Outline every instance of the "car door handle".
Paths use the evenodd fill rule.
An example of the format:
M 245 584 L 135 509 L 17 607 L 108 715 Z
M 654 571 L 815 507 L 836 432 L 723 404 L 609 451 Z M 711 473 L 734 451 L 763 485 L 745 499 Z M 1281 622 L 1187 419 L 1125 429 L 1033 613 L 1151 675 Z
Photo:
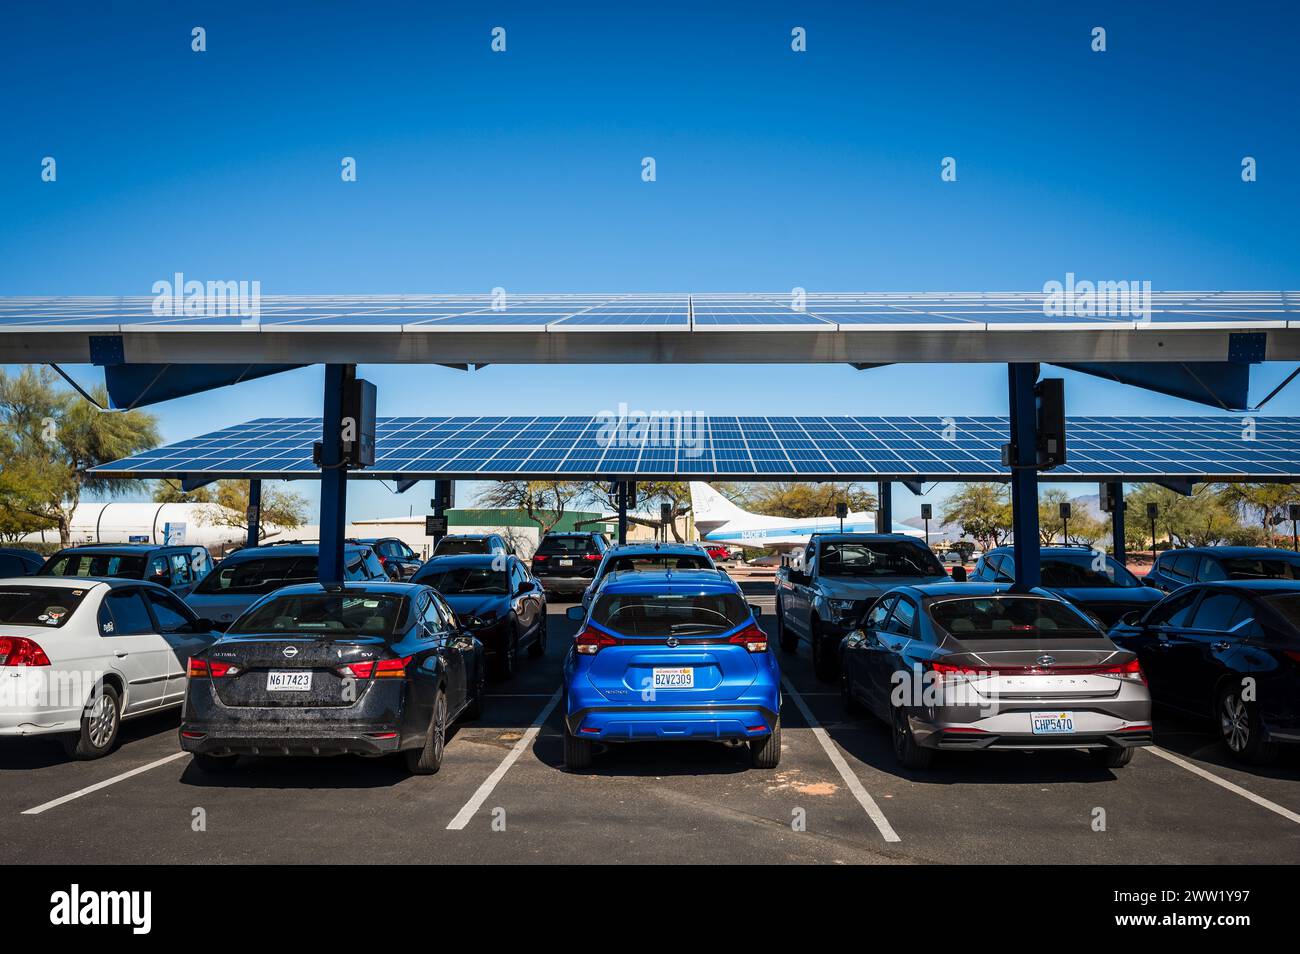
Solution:
M 1224 641 L 1220 641 L 1211 643 L 1211 648 L 1216 651 L 1226 651 L 1231 648 L 1231 643 Z
M 899 651 L 903 647 L 903 643 L 899 643 L 897 644 L 891 644 L 888 648 L 892 651 Z
M 119 650 L 114 652 L 115 658 L 124 658 L 130 654 L 126 651 Z

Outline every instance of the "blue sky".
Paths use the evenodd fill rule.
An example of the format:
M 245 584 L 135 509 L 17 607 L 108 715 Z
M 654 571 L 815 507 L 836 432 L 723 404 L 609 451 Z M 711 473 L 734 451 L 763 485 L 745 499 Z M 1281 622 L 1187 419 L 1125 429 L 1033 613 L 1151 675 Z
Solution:
M 1300 16 L 1290 4 L 959 3 L 887 4 L 276 3 L 6 3 L 0 13 L 0 294 L 146 294 L 158 278 L 257 279 L 269 293 L 661 291 L 1035 289 L 1069 271 L 1088 278 L 1151 280 L 1155 288 L 1300 288 L 1297 86 L 1293 47 Z M 491 367 L 470 375 L 436 367 L 362 367 L 379 386 L 380 413 L 593 413 L 607 407 L 685 407 L 711 413 L 1003 414 L 1005 369 L 906 365 L 861 373 L 844 366 Z M 319 368 L 160 406 L 163 435 L 172 440 L 267 413 L 319 414 Z M 1074 413 L 1209 413 L 1195 405 L 1069 374 L 1068 403 Z M 351 493 L 354 515 L 401 513 L 428 501 L 421 488 L 400 499 L 369 485 Z M 1290 368 L 1261 367 L 1253 396 L 1263 396 Z M 1300 413 L 1300 386 L 1271 403 L 1270 413 Z M 340 181 L 341 157 L 356 157 L 358 182 Z M 1257 157 L 1259 181 L 1242 183 L 1240 161 Z M 207 52 L 190 51 L 191 27 L 207 28 Z M 40 181 L 42 157 L 58 160 L 58 182 Z M 942 157 L 957 158 L 957 182 L 940 181 Z M 1107 52 L 1090 51 L 1092 27 L 1107 29 Z M 790 50 L 793 27 L 807 28 L 807 53 Z M 641 181 L 642 157 L 656 158 L 657 182 Z M 494 26 L 506 28 L 507 52 L 490 51 Z M 915 499 L 903 490 L 895 503 L 903 516 L 915 513 Z

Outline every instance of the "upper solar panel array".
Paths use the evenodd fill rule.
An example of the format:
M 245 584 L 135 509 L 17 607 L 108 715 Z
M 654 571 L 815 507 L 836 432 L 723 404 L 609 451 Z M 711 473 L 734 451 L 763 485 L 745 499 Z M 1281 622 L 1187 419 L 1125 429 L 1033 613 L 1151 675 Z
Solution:
M 1269 329 L 1300 327 L 1300 293 L 1256 291 L 1153 291 L 1148 299 L 1123 295 L 1098 296 L 1090 305 L 1074 299 L 1057 309 L 1043 292 L 816 294 L 795 298 L 791 294 L 529 295 L 260 296 L 256 315 L 241 314 L 232 301 L 195 300 L 196 313 L 187 313 L 184 300 L 160 315 L 155 297 L 0 297 L 0 334 L 25 331 L 99 333 L 232 330 L 289 332 L 300 331 L 436 332 L 747 331 L 993 330 L 1050 328 Z
M 615 418 L 611 416 L 399 417 L 378 420 L 376 465 L 352 476 L 392 479 L 598 477 L 649 478 L 701 477 L 716 478 L 972 480 L 1007 478 L 999 457 L 1009 429 L 1006 418 L 816 417 L 705 417 Z M 1069 423 L 1069 464 L 1044 476 L 1044 480 L 1159 479 L 1300 481 L 1300 418 L 1072 418 Z M 135 455 L 94 469 L 96 475 L 127 477 L 210 477 L 311 478 L 320 474 L 312 463 L 312 445 L 322 434 L 319 419 L 265 418 Z

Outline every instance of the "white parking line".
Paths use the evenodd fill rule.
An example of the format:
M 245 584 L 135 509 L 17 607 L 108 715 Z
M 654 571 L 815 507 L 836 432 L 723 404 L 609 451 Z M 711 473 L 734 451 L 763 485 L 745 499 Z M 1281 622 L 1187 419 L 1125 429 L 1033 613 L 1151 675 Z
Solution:
M 1156 746 L 1147 746 L 1145 750 L 1221 787 L 1287 819 L 1300 825 L 1300 815 L 1206 770 Z
M 32 808 L 22 811 L 23 815 L 36 815 L 81 797 L 189 755 L 189 753 L 181 751 L 144 765 Z
M 783 674 L 782 679 L 786 692 L 790 695 L 827 755 L 838 771 L 850 791 L 870 818 L 875 824 L 884 840 L 888 842 L 897 842 L 901 840 L 874 800 L 851 769 L 825 730 L 814 717 L 801 696 L 794 688 L 788 679 Z
M 480 786 L 446 827 L 449 830 L 463 830 L 474 815 L 514 763 L 535 738 L 560 699 L 562 690 L 557 689 L 547 704 L 497 767 Z

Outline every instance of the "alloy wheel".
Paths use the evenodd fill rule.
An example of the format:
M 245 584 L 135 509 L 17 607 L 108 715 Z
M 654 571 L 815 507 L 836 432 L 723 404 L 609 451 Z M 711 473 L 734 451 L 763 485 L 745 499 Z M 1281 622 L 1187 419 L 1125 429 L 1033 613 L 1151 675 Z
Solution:
M 100 693 L 92 706 L 89 716 L 89 735 L 91 743 L 97 748 L 103 748 L 113 739 L 117 717 L 116 708 L 108 694 Z
M 1221 733 L 1226 743 L 1233 752 L 1239 753 L 1245 750 L 1250 740 L 1250 721 L 1246 705 L 1237 693 L 1230 693 L 1224 696 L 1220 717 Z

